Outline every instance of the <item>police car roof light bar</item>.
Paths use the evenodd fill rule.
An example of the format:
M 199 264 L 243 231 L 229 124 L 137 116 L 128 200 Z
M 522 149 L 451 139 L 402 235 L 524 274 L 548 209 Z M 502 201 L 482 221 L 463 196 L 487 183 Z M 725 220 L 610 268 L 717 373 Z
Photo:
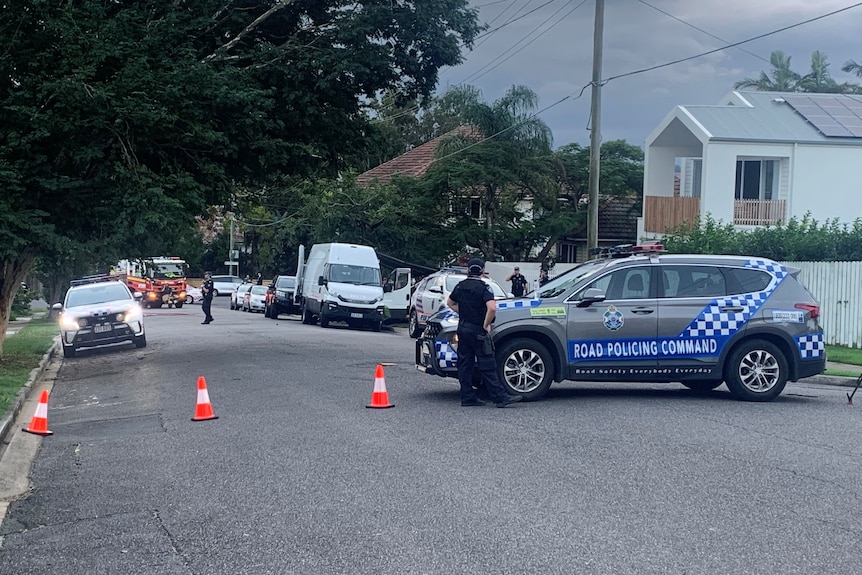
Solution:
M 84 276 L 70 281 L 70 286 L 76 286 L 109 281 L 117 281 L 121 280 L 121 276 L 116 274 L 95 274 L 97 275 Z
M 601 258 L 619 258 L 628 257 L 634 255 L 641 255 L 661 253 L 665 251 L 663 244 L 648 244 L 644 245 L 622 244 L 617 246 L 607 247 L 600 247 L 589 249 L 589 255 Z

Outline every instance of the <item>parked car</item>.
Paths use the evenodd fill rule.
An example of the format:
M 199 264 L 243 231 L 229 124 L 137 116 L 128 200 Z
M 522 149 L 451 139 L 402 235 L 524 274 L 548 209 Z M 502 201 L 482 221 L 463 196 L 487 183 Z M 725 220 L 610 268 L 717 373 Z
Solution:
M 254 284 L 248 283 L 243 283 L 236 287 L 234 291 L 230 295 L 231 300 L 230 305 L 230 310 L 240 310 L 243 306 L 245 294 L 251 289 Z
M 213 276 L 212 278 L 214 289 L 214 296 L 230 296 L 231 293 L 236 290 L 239 285 L 243 284 L 243 280 L 237 276 L 227 275 L 220 275 L 218 276 Z
M 196 303 L 200 303 L 202 299 L 202 292 L 200 288 L 189 285 L 187 285 L 186 292 L 186 296 L 185 303 L 188 304 Z
M 78 349 L 132 341 L 139 349 L 147 346 L 142 307 L 140 303 L 142 295 L 138 292 L 134 296 L 124 283 L 115 279 L 116 276 L 91 276 L 73 281 L 65 296 L 64 302 L 55 304 L 51 307 L 59 312 L 59 327 L 64 358 L 75 357 Z
M 278 319 L 279 314 L 286 313 L 299 313 L 299 305 L 295 302 L 296 280 L 295 276 L 282 275 L 275 277 L 268 287 L 266 297 L 264 315 L 269 318 Z
M 797 279 L 799 270 L 764 258 L 709 255 L 666 255 L 657 250 L 637 252 L 622 250 L 610 257 L 589 261 L 557 277 L 540 288 L 536 298 L 500 302 L 492 334 L 495 345 L 498 373 L 510 393 L 518 393 L 528 400 L 541 398 L 554 381 L 570 380 L 585 381 L 678 382 L 695 391 L 707 392 L 725 383 L 735 399 L 750 401 L 770 401 L 780 394 L 788 382 L 819 374 L 825 369 L 825 341 L 819 321 L 820 304 Z M 448 309 L 431 318 L 416 347 L 417 369 L 437 375 L 457 378 L 457 314 Z
M 252 285 L 250 289 L 243 292 L 242 297 L 243 298 L 241 307 L 243 311 L 250 312 L 264 312 L 267 292 L 268 290 L 267 286 L 259 285 Z
M 408 313 L 408 334 L 414 338 L 419 337 L 425 327 L 427 319 L 442 308 L 446 308 L 446 302 L 449 295 L 456 285 L 467 278 L 467 269 L 463 267 L 449 267 L 440 270 L 427 276 L 419 281 L 411 297 Z M 496 300 L 502 300 L 511 297 L 496 281 L 488 277 L 482 278 L 491 286 Z

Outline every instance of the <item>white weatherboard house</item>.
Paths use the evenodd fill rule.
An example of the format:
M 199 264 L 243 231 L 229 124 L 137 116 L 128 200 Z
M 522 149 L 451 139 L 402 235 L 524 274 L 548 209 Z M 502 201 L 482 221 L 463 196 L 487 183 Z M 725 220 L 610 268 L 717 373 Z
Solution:
M 669 228 L 709 215 L 725 223 L 731 222 L 742 229 L 788 221 L 792 217 L 802 218 L 807 212 L 820 223 L 836 218 L 843 222 L 851 222 L 862 215 L 862 96 L 853 95 L 735 91 L 726 96 L 719 105 L 676 106 L 646 140 L 643 215 L 638 222 L 638 237 L 644 239 L 657 238 Z

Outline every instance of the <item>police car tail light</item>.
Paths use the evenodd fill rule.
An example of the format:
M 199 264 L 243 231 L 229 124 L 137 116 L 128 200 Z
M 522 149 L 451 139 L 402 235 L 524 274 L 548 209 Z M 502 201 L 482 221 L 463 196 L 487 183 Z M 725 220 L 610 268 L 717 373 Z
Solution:
M 809 312 L 811 319 L 815 319 L 819 317 L 820 313 L 820 304 L 802 303 L 796 303 L 794 307 L 797 309 L 800 309 Z

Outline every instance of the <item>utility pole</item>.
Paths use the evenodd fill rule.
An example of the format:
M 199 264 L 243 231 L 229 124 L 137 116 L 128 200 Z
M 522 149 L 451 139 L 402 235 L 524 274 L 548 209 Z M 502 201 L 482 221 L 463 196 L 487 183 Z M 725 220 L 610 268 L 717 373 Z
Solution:
M 604 6 L 604 0 L 596 0 L 594 34 L 592 80 L 591 103 L 591 136 L 589 174 L 589 192 L 587 244 L 588 250 L 598 247 L 598 220 L 601 140 L 601 87 L 602 65 Z
M 234 249 L 234 218 L 233 213 L 231 213 L 230 222 L 229 250 L 228 262 L 231 262 L 229 266 L 229 275 L 233 275 Z

